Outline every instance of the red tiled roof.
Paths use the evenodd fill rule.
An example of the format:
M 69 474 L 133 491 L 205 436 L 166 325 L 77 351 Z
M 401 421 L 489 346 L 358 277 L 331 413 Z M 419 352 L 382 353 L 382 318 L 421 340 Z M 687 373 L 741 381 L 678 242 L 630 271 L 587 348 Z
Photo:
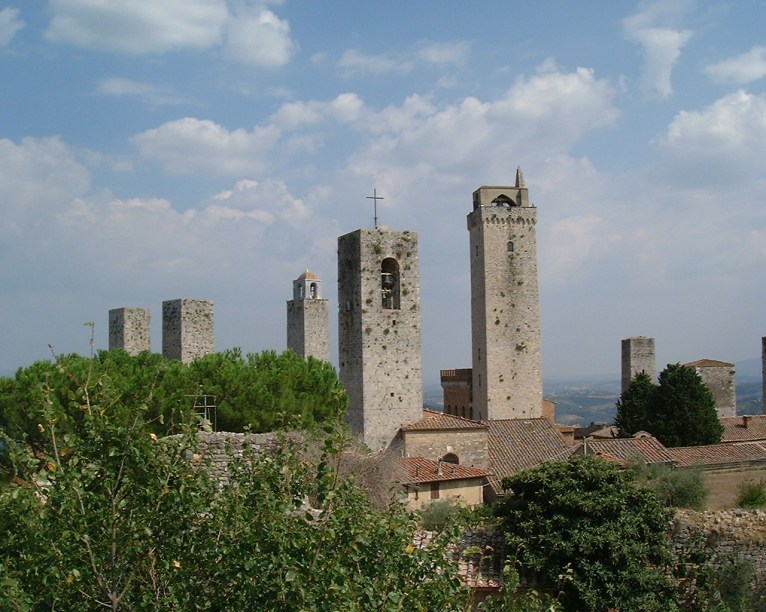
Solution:
M 636 459 L 643 459 L 647 464 L 660 463 L 672 463 L 673 459 L 668 450 L 660 441 L 651 436 L 608 439 L 587 439 L 577 452 L 583 454 L 594 454 L 599 455 L 626 463 Z
M 728 368 L 734 367 L 734 363 L 720 361 L 709 359 L 701 359 L 695 361 L 684 364 L 685 367 L 730 367 Z
M 501 479 L 529 467 L 538 465 L 548 461 L 567 460 L 573 449 L 550 421 L 544 418 L 520 419 L 483 421 L 488 426 L 489 466 L 494 473 L 489 482 L 498 494 L 501 490 L 500 483 Z
M 402 474 L 398 480 L 403 484 L 409 484 L 442 481 L 450 481 L 463 479 L 484 478 L 488 477 L 488 473 L 479 468 L 465 466 L 444 462 L 439 462 L 419 457 L 401 458 L 400 463 Z M 438 473 L 441 468 L 441 474 Z
M 724 427 L 721 443 L 745 442 L 761 440 L 766 440 L 766 416 L 762 415 L 753 415 L 755 416 L 723 417 L 719 419 Z
M 402 431 L 417 431 L 428 430 L 451 429 L 482 429 L 487 427 L 480 422 L 461 417 L 428 410 L 423 410 L 423 417 L 420 421 L 402 426 Z
M 736 463 L 760 461 L 766 461 L 766 444 L 755 442 L 736 444 L 721 444 L 704 446 L 672 448 L 667 450 L 679 467 L 690 467 L 696 464 L 708 467 Z

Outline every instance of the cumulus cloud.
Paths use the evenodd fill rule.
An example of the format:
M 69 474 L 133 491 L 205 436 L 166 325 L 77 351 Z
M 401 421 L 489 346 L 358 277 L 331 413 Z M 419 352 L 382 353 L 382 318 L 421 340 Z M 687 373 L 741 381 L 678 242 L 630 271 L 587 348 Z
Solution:
M 103 2 L 99 0 L 51 0 L 49 7 L 52 17 L 45 35 L 50 42 L 72 44 L 79 47 L 113 51 L 133 55 L 164 52 L 172 50 L 208 48 L 219 41 L 229 15 L 225 0 L 165 0 L 159 3 L 154 0 L 133 0 L 129 2 Z
M 752 178 L 761 177 L 766 173 L 766 105 L 766 96 L 752 94 L 741 90 L 721 98 L 702 110 L 696 111 L 682 111 L 676 115 L 665 132 L 656 141 L 666 155 L 666 159 L 677 166 L 705 168 L 704 178 L 709 181 L 738 182 L 748 177 Z
M 277 68 L 286 64 L 295 52 L 297 46 L 290 36 L 290 27 L 288 22 L 279 18 L 271 11 L 261 7 L 244 7 L 232 15 L 227 30 L 227 39 L 224 51 L 225 56 L 235 61 L 260 67 L 271 68 Z
M 742 85 L 758 80 L 766 76 L 766 47 L 757 45 L 751 48 L 747 53 L 706 66 L 704 70 L 712 79 L 722 82 L 727 82 Z
M 337 65 L 343 70 L 346 75 L 356 75 L 409 74 L 417 67 L 422 65 L 440 67 L 464 64 L 468 57 L 470 49 L 468 43 L 461 41 L 446 42 L 438 43 L 427 41 L 421 41 L 412 48 L 398 53 L 374 54 L 365 54 L 356 49 L 350 49 L 344 52 L 340 58 Z
M 414 64 L 411 60 L 402 58 L 395 58 L 384 54 L 372 55 L 364 54 L 355 49 L 351 49 L 344 52 L 338 62 L 338 66 L 343 69 L 346 74 L 353 75 L 379 75 L 389 73 L 407 74 L 414 68 Z
M 672 94 L 671 74 L 673 67 L 680 57 L 682 49 L 691 38 L 693 34 L 690 30 L 665 27 L 656 24 L 675 18 L 684 13 L 687 2 L 654 2 L 623 20 L 623 28 L 627 39 L 640 44 L 644 58 L 641 81 L 643 89 L 647 94 L 667 98 Z
M 19 16 L 20 12 L 19 9 L 12 7 L 7 7 L 0 10 L 0 47 L 5 47 L 9 45 L 18 31 L 22 29 L 26 24 Z
M 160 162 L 167 171 L 174 174 L 237 175 L 261 172 L 268 164 L 268 155 L 279 138 L 280 132 L 276 127 L 267 125 L 249 131 L 242 129 L 230 130 L 212 121 L 188 117 L 172 121 L 134 136 L 132 140 L 143 156 Z

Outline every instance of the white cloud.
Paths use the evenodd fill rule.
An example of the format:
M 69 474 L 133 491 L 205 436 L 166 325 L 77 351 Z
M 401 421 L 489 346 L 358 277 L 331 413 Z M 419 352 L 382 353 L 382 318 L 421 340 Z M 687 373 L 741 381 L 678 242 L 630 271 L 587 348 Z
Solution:
M 741 90 L 721 98 L 700 111 L 682 111 L 677 114 L 663 135 L 657 139 L 657 143 L 673 163 L 688 167 L 705 168 L 701 179 L 729 182 L 739 182 L 748 176 L 752 178 L 763 177 L 766 172 L 766 96 L 751 94 Z
M 446 43 L 422 43 L 416 54 L 418 58 L 427 63 L 441 65 L 449 64 L 460 65 L 464 64 L 468 58 L 470 47 L 467 42 L 461 41 Z
M 414 64 L 410 59 L 397 59 L 384 54 L 374 55 L 367 55 L 362 53 L 355 49 L 351 49 L 344 52 L 338 62 L 338 66 L 344 70 L 348 75 L 359 74 L 364 75 L 368 74 L 375 75 L 390 73 L 406 74 L 412 71 Z
M 749 52 L 706 66 L 705 71 L 710 77 L 717 81 L 734 83 L 740 85 L 746 84 L 760 79 L 766 76 L 766 47 L 757 45 L 751 48 Z
M 44 36 L 51 42 L 72 44 L 79 47 L 106 50 L 135 55 L 189 48 L 208 48 L 219 41 L 229 14 L 225 0 L 138 0 L 111 2 L 99 0 L 51 0 L 49 7 L 52 17 Z
M 5 47 L 9 45 L 18 31 L 25 27 L 25 22 L 19 18 L 20 10 L 14 7 L 6 7 L 0 10 L 0 47 Z
M 117 97 L 133 96 L 138 98 L 147 104 L 154 106 L 177 105 L 187 103 L 189 101 L 174 93 L 170 88 L 149 83 L 118 77 L 111 77 L 98 83 L 95 91 L 99 95 Z
M 620 236 L 610 229 L 605 219 L 595 213 L 590 215 L 564 217 L 556 220 L 545 232 L 547 236 L 545 256 L 548 264 L 546 282 L 561 282 L 572 283 L 582 279 L 587 272 L 586 262 L 593 257 L 604 256 L 608 249 L 619 243 Z
M 240 129 L 230 131 L 215 122 L 188 117 L 166 123 L 157 128 L 151 129 L 134 136 L 132 140 L 144 157 L 159 161 L 168 172 L 175 174 L 238 175 L 260 173 L 268 164 L 268 155 L 280 137 L 280 130 L 273 126 L 257 127 L 251 131 Z
M 689 30 L 664 27 L 657 24 L 669 19 L 675 19 L 684 13 L 688 3 L 684 2 L 663 2 L 652 3 L 623 20 L 623 28 L 627 38 L 641 45 L 644 58 L 641 81 L 643 89 L 647 94 L 656 95 L 662 98 L 668 98 L 672 93 L 671 75 L 673 67 L 680 57 L 682 49 L 694 34 Z
M 277 68 L 285 65 L 296 51 L 297 45 L 290 37 L 290 28 L 288 22 L 277 17 L 272 11 L 259 7 L 243 7 L 240 12 L 235 12 L 231 17 L 227 31 L 227 41 L 224 50 L 225 56 L 235 61 L 245 64 L 268 68 Z

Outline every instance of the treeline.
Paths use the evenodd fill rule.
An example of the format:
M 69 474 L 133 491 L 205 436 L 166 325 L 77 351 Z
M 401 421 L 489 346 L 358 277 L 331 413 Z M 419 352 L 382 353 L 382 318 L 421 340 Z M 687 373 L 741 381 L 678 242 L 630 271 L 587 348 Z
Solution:
M 346 412 L 347 403 L 346 394 L 331 364 L 310 357 L 305 360 L 291 351 L 279 354 L 274 351 L 243 355 L 239 348 L 211 354 L 186 364 L 147 351 L 134 357 L 121 350 L 98 352 L 89 358 L 74 354 L 37 362 L 18 370 L 13 378 L 0 378 L 0 427 L 9 437 L 42 443 L 40 425 L 46 416 L 55 418 L 64 431 L 71 430 L 73 422 L 82 417 L 80 406 L 88 394 L 98 393 L 102 409 L 114 404 L 143 409 L 147 427 L 157 435 L 177 433 L 181 425 L 189 422 L 195 411 L 195 396 L 204 395 L 214 396 L 216 428 L 223 431 L 239 432 L 244 431 L 262 432 L 280 429 L 304 429 L 327 422 L 334 422 Z

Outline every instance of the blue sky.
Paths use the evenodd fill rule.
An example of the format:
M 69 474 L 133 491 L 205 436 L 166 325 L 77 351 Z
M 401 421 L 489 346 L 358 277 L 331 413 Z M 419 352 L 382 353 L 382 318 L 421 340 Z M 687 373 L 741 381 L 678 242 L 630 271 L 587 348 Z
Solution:
M 238 346 L 247 352 L 285 347 L 285 305 L 294 279 L 307 267 L 323 278 L 325 297 L 331 298 L 332 354 L 336 354 L 336 238 L 373 222 L 369 195 L 377 188 L 381 223 L 420 235 L 424 378 L 436 382 L 439 368 L 470 366 L 468 238 L 465 222 L 474 188 L 512 182 L 520 165 L 538 212 L 538 249 L 545 377 L 618 373 L 621 338 L 636 335 L 655 336 L 658 364 L 706 358 L 732 361 L 760 357 L 760 337 L 765 335 L 766 217 L 766 2 L 761 0 L 628 2 L 320 2 L 228 0 L 19 0 L 0 4 L 0 373 L 58 353 L 88 353 L 89 330 L 82 323 L 94 320 L 96 348 L 107 348 L 107 310 L 122 306 L 146 306 L 153 311 L 153 349 L 161 350 L 161 301 L 183 297 L 215 300 L 216 349 Z

